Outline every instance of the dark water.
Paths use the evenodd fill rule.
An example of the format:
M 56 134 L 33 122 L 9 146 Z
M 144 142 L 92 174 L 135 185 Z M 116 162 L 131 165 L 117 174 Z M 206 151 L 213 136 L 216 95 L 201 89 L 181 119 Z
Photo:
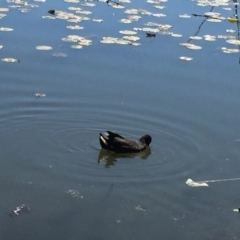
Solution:
M 0 31 L 1 59 L 9 57 L 19 59 L 20 63 L 0 62 L 0 124 L 1 193 L 0 240 L 31 239 L 91 239 L 95 240 L 124 239 L 239 239 L 239 214 L 232 211 L 240 205 L 238 191 L 239 181 L 232 181 L 209 183 L 209 187 L 192 188 L 184 184 L 189 177 L 195 180 L 224 179 L 240 177 L 239 172 L 240 135 L 239 126 L 240 115 L 239 90 L 239 53 L 227 54 L 222 52 L 222 47 L 239 49 L 237 45 L 226 44 L 226 39 L 218 38 L 214 41 L 194 40 L 190 42 L 202 46 L 202 50 L 190 50 L 178 44 L 187 42 L 200 29 L 198 35 L 220 35 L 238 37 L 238 25 L 224 20 L 220 23 L 207 22 L 204 17 L 179 18 L 180 14 L 203 14 L 210 11 L 219 12 L 224 17 L 233 16 L 235 8 L 231 1 L 225 2 L 226 6 L 198 6 L 196 1 L 171 1 L 160 3 L 167 8 L 161 10 L 143 0 L 124 4 L 126 9 L 115 9 L 102 2 L 94 2 L 96 7 L 87 7 L 77 3 L 50 0 L 45 2 L 29 2 L 40 6 L 36 9 L 25 5 L 30 13 L 22 13 L 16 8 L 11 8 L 0 21 L 0 27 L 14 28 L 11 32 Z M 146 133 L 152 136 L 151 150 L 137 155 L 118 155 L 100 151 L 98 133 L 105 130 L 113 130 L 131 138 L 137 138 Z M 173 25 L 167 34 L 157 33 L 156 38 L 146 38 L 144 32 L 138 32 L 140 46 L 103 44 L 99 41 L 105 36 L 121 37 L 119 30 L 131 30 L 135 27 L 142 27 L 148 22 Z M 85 27 L 80 31 L 67 29 L 66 25 L 77 25 L 59 19 L 51 20 L 43 19 L 49 9 L 68 11 L 69 5 L 93 12 L 90 18 L 102 18 L 104 22 L 83 21 L 77 24 Z M 143 9 L 167 15 L 162 18 L 143 15 L 139 21 L 128 24 L 119 23 L 126 15 L 124 11 L 131 8 Z M 72 44 L 60 40 L 70 34 L 77 34 L 92 40 L 92 45 L 78 50 L 70 48 Z M 18 216 L 8 217 L 11 210 L 24 203 L 31 208 L 30 213 L 22 213 Z M 49 45 L 54 48 L 50 51 L 36 51 L 36 45 Z M 0 1 L 0 7 L 22 5 Z M 193 56 L 193 61 L 181 61 L 180 56 Z M 53 52 L 67 54 L 67 57 L 53 57 Z M 171 32 L 182 34 L 181 38 L 171 37 Z M 34 93 L 45 93 L 46 97 L 35 97 Z M 232 28 L 234 33 L 225 32 Z

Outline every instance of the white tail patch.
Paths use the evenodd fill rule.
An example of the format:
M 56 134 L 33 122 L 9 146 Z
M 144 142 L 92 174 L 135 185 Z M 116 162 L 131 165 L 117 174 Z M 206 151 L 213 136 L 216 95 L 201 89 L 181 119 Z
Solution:
M 102 143 L 103 141 L 106 146 L 107 144 L 107 143 L 105 139 L 101 136 L 100 135 L 100 139 L 102 140 Z

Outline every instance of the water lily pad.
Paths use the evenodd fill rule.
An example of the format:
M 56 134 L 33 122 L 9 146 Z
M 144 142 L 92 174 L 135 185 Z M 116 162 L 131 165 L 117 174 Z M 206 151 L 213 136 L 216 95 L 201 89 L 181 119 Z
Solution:
M 204 35 L 203 38 L 204 36 L 204 40 L 209 41 L 216 41 L 216 37 L 211 35 Z
M 8 15 L 1 13 L 0 14 L 0 19 L 1 19 L 6 16 Z
M 18 10 L 22 13 L 29 13 L 30 11 L 30 9 L 28 8 L 19 8 Z
M 240 40 L 234 39 L 230 39 L 226 41 L 227 43 L 236 45 L 240 45 Z
M 53 16 L 42 16 L 43 19 L 54 20 L 57 18 Z
M 138 14 L 139 13 L 138 9 L 128 9 L 124 12 L 127 14 Z
M 142 28 L 141 30 L 145 32 L 155 33 L 159 32 L 159 29 L 155 28 Z
M 81 1 L 77 0 L 64 0 L 65 2 L 72 3 L 79 3 Z
M 206 20 L 209 22 L 223 22 L 221 21 L 223 20 L 214 18 L 210 18 Z
M 18 59 L 12 58 L 4 58 L 0 60 L 2 60 L 2 61 L 11 63 L 18 62 Z
M 35 47 L 37 48 L 35 49 L 40 50 L 47 51 L 52 50 L 52 47 L 50 46 L 44 45 L 40 45 Z
M 13 31 L 13 29 L 8 27 L 0 27 L 0 31 Z
M 83 46 L 90 46 L 92 44 L 92 40 L 86 39 L 82 39 L 77 43 Z
M 132 43 L 128 43 L 133 46 L 138 46 L 142 44 L 138 42 L 130 42 Z
M 116 44 L 120 44 L 125 45 L 129 44 L 129 41 L 122 39 L 117 39 L 115 42 Z
M 101 19 L 92 19 L 92 21 L 100 23 L 104 21 Z
M 158 9 L 164 9 L 165 7 L 166 6 L 158 5 L 153 6 Z
M 0 12 L 9 12 L 9 8 L 0 8 Z
M 118 32 L 125 35 L 134 35 L 138 33 L 136 31 L 126 30 L 122 30 Z
M 80 30 L 84 29 L 84 27 L 77 25 L 74 26 L 70 25 L 65 28 L 67 28 L 73 30 Z
M 191 18 L 191 15 L 186 14 L 182 14 L 178 16 L 181 18 Z
M 99 42 L 106 44 L 111 44 L 115 43 L 115 40 L 111 39 L 109 39 L 105 38 L 107 39 L 103 39 Z
M 152 16 L 161 18 L 162 17 L 166 17 L 166 15 L 164 14 L 157 13 L 153 13 Z
M 130 23 L 133 22 L 129 19 L 122 19 L 118 22 L 125 23 Z
M 184 56 L 180 56 L 179 59 L 181 60 L 190 61 L 194 59 L 192 57 Z
M 82 49 L 84 47 L 81 45 L 71 45 L 71 48 L 76 49 Z
M 237 32 L 235 30 L 231 29 L 226 29 L 226 32 L 232 33 Z
M 123 39 L 131 41 L 138 41 L 140 38 L 136 36 L 124 36 Z
M 199 36 L 191 36 L 188 38 L 195 40 L 201 40 L 203 38 Z
M 177 34 L 173 33 L 170 35 L 173 37 L 178 37 L 178 38 L 183 36 L 181 34 Z
M 53 53 L 52 56 L 57 57 L 67 57 L 67 54 L 62 53 L 58 52 L 60 53 Z
M 88 2 L 80 4 L 83 6 L 92 7 L 96 6 L 96 4 Z
M 191 43 L 181 43 L 178 45 L 183 46 L 189 49 L 194 50 L 198 50 L 202 49 L 202 47 Z
M 37 97 L 46 97 L 46 94 L 44 93 L 35 93 L 34 95 Z
M 119 4 L 113 4 L 112 7 L 115 8 L 120 9 L 125 8 L 123 5 Z
M 211 17 L 219 17 L 221 14 L 217 12 L 207 12 L 203 14 L 206 16 Z
M 234 53 L 239 53 L 239 49 L 232 49 L 224 47 L 222 47 L 221 50 L 225 53 L 231 54 Z
M 130 15 L 129 14 L 128 19 L 132 21 L 137 21 L 141 18 L 143 18 L 141 16 L 137 15 Z

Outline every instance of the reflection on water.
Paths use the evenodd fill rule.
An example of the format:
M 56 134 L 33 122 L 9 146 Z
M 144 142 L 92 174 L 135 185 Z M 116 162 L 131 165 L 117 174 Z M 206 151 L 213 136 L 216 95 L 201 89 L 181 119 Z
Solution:
M 151 148 L 149 147 L 148 146 L 145 150 L 137 153 L 117 153 L 113 152 L 103 149 L 102 149 L 99 151 L 98 162 L 100 164 L 104 162 L 106 162 L 105 165 L 106 168 L 108 168 L 113 165 L 119 160 L 117 159 L 126 159 L 126 162 L 129 157 L 129 159 L 138 157 L 143 160 L 146 160 L 151 153 Z

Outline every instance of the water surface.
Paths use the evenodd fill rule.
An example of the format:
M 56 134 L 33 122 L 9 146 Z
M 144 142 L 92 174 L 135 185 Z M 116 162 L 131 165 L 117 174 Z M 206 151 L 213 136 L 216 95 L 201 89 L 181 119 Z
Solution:
M 1 193 L 0 240 L 31 239 L 178 239 L 238 239 L 239 233 L 238 221 L 239 215 L 232 210 L 240 206 L 237 195 L 238 181 L 211 183 L 205 188 L 192 188 L 184 184 L 189 177 L 196 181 L 239 177 L 239 82 L 239 53 L 229 54 L 222 52 L 222 47 L 239 49 L 237 45 L 231 45 L 218 35 L 238 37 L 238 25 L 224 20 L 219 23 L 205 21 L 205 17 L 180 18 L 181 14 L 203 14 L 210 11 L 218 12 L 225 18 L 235 14 L 235 7 L 231 1 L 225 2 L 227 6 L 198 6 L 196 1 L 160 2 L 164 9 L 158 9 L 144 0 L 124 4 L 124 9 L 115 9 L 103 2 L 95 2 L 95 7 L 82 6 L 83 2 L 75 3 L 50 1 L 29 3 L 40 5 L 36 8 L 25 6 L 30 9 L 29 13 L 22 13 L 11 5 L 22 5 L 1 1 L 0 7 L 9 7 L 10 11 L 0 21 L 0 26 L 14 28 L 11 32 L 1 31 L 1 59 L 11 57 L 21 61 L 12 63 L 0 61 L 1 89 L 0 99 L 1 127 L 0 151 L 1 163 Z M 130 138 L 138 138 L 147 133 L 154 139 L 148 152 L 135 155 L 117 155 L 101 151 L 98 141 L 98 133 L 107 130 L 112 130 Z M 103 36 L 122 37 L 118 31 L 144 27 L 147 22 L 173 25 L 167 32 L 158 32 L 155 38 L 146 38 L 146 32 L 138 31 L 140 46 L 109 44 L 101 44 Z M 41 18 L 48 15 L 49 9 L 71 12 L 68 8 L 75 6 L 91 12 L 90 20 L 77 23 L 85 28 L 81 30 L 70 30 L 65 27 L 74 24 L 60 19 L 50 20 Z M 166 14 L 161 18 L 144 15 L 136 22 L 124 24 L 118 21 L 126 17 L 125 10 L 134 8 L 147 10 L 151 12 Z M 92 45 L 77 50 L 70 47 L 73 43 L 61 41 L 69 34 L 76 34 L 92 40 Z M 9 217 L 11 210 L 24 203 L 31 208 L 31 212 Z M 216 41 L 189 40 L 197 32 L 199 37 L 207 34 L 216 36 Z M 201 46 L 202 50 L 191 50 L 178 44 L 187 42 Z M 52 51 L 36 51 L 36 45 L 52 45 Z M 191 56 L 193 61 L 181 61 L 180 56 Z M 53 53 L 64 53 L 67 57 L 54 57 Z M 102 23 L 93 22 L 91 18 L 102 18 Z M 35 97 L 35 93 L 44 93 L 46 97 Z M 182 34 L 180 38 L 172 37 L 172 33 Z M 231 28 L 235 33 L 225 32 Z

